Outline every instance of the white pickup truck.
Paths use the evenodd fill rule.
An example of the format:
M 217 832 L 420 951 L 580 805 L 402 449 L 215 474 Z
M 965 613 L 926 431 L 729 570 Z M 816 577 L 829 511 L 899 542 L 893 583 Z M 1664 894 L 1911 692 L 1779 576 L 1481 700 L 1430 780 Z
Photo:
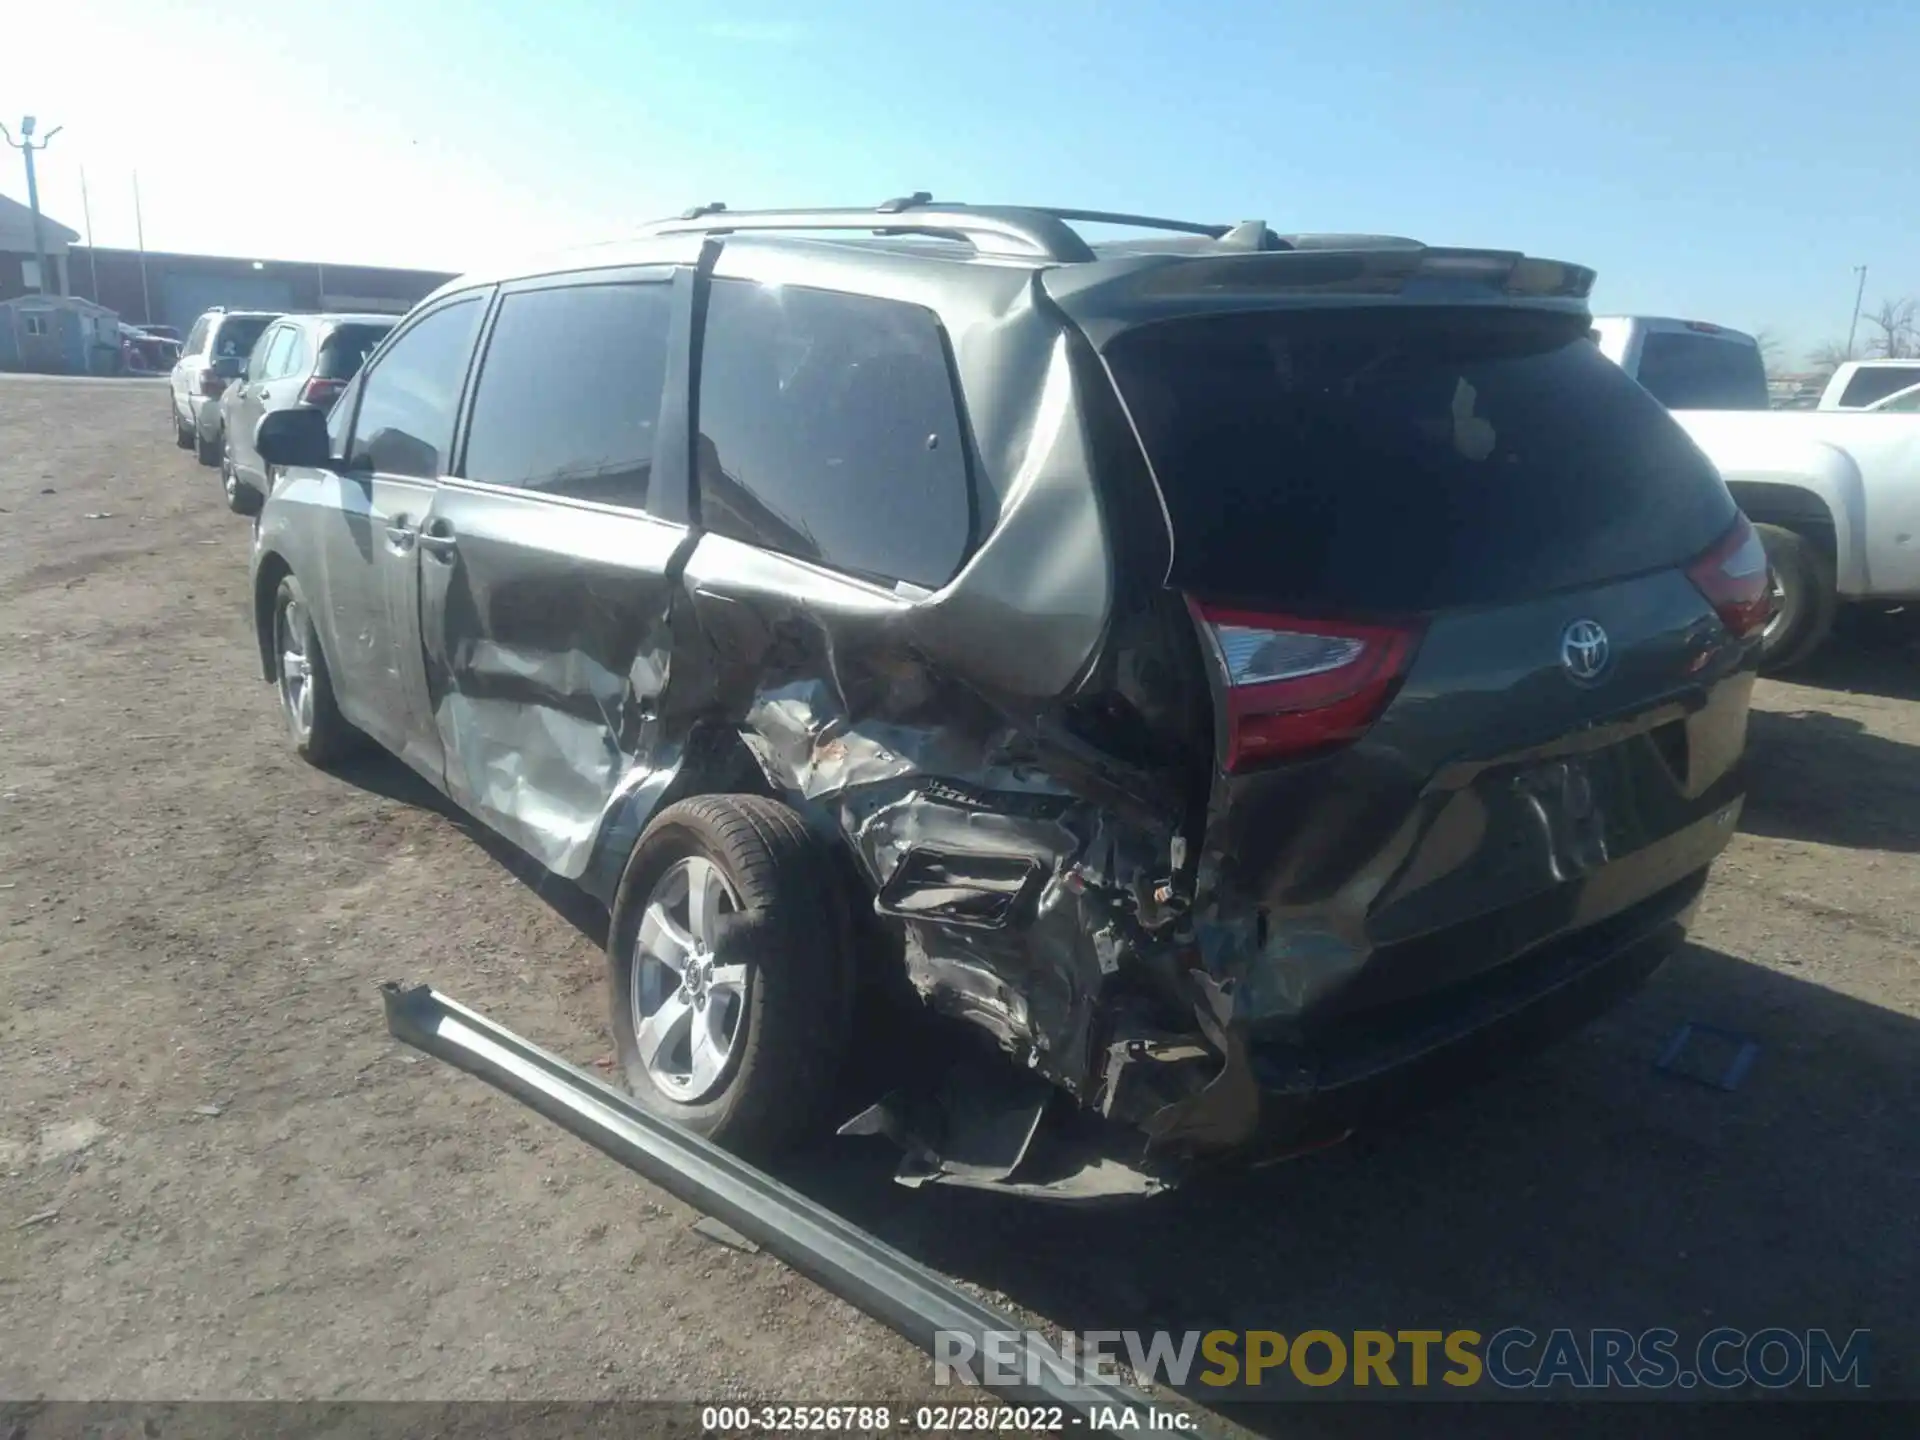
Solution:
M 1850 361 L 1840 365 L 1827 384 L 1817 404 L 1820 410 L 1860 410 L 1881 408 L 1887 399 L 1920 383 L 1920 359 Z
M 1667 406 L 1719 472 L 1763 539 L 1773 568 L 1776 611 L 1763 637 L 1763 667 L 1774 672 L 1806 660 L 1826 637 L 1840 603 L 1920 601 L 1920 414 L 1861 410 L 1767 410 L 1764 367 L 1753 337 L 1716 326 L 1661 317 L 1595 317 L 1593 340 Z

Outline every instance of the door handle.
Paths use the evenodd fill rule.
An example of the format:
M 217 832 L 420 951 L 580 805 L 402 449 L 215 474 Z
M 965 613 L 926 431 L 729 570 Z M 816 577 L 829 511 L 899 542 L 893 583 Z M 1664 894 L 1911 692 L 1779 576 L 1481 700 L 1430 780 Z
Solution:
M 431 522 L 417 532 L 417 543 L 438 558 L 450 559 L 457 548 L 456 540 L 451 527 L 443 520 Z
M 417 532 L 404 516 L 397 516 L 386 528 L 386 535 L 390 548 L 397 553 L 406 553 L 414 548 L 417 537 Z
M 256 397 L 260 400 L 265 401 L 271 398 L 268 391 L 263 389 L 256 392 Z

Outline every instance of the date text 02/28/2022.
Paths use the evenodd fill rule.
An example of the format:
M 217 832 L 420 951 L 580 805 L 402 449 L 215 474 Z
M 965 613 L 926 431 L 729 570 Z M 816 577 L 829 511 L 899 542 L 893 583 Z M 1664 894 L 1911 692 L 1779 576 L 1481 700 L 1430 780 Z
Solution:
M 1014 1406 L 979 1404 L 939 1404 L 897 1408 L 884 1405 L 802 1405 L 740 1405 L 703 1407 L 701 1414 L 702 1431 L 714 1434 L 771 1434 L 819 1432 L 865 1435 L 897 1432 L 904 1434 L 1013 1434 L 1068 1433 L 1101 1430 L 1143 1429 L 1177 1432 L 1192 1428 L 1192 1418 L 1177 1410 L 1155 1411 L 1144 1417 L 1116 1406 L 1114 1414 L 1083 1417 L 1060 1406 Z

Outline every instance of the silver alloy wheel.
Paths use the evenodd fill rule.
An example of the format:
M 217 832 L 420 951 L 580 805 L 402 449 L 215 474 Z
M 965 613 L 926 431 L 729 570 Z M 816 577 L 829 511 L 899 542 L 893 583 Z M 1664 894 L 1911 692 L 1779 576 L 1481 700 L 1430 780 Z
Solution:
M 1785 616 L 1785 588 L 1779 577 L 1779 572 L 1770 566 L 1768 578 L 1769 588 L 1769 616 L 1761 632 L 1763 641 L 1771 641 L 1782 626 Z
M 230 444 L 223 442 L 221 466 L 223 489 L 229 502 L 236 498 L 238 486 L 237 475 L 232 466 Z
M 308 631 L 299 601 L 289 599 L 282 606 L 276 620 L 276 640 L 280 655 L 279 687 L 284 708 L 297 739 L 303 741 L 311 734 L 314 718 L 312 670 L 307 643 Z
M 718 867 L 703 856 L 692 856 L 675 863 L 656 882 L 642 912 L 629 979 L 631 1015 L 639 1060 L 664 1095 L 684 1103 L 698 1103 L 719 1088 L 746 1021 L 747 967 L 744 963 L 719 964 L 713 950 L 718 917 L 741 909 L 737 896 Z

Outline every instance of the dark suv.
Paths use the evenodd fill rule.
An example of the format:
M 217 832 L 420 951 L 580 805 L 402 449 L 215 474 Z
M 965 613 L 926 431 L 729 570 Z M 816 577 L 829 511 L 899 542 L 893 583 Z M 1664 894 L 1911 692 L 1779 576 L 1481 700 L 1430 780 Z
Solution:
M 1719 478 L 1660 406 L 1587 342 L 1590 270 L 1515 254 L 1058 210 L 937 204 L 920 195 L 875 209 L 736 214 L 714 206 L 544 266 L 461 278 L 420 305 L 373 356 L 333 411 L 267 415 L 256 445 L 283 474 L 260 517 L 252 567 L 260 656 L 301 754 L 324 765 L 371 737 L 533 857 L 608 903 L 611 1016 L 622 1074 L 642 1103 L 730 1146 L 764 1152 L 820 1122 L 844 1056 L 879 1044 L 852 999 L 867 980 L 902 975 L 928 1006 L 987 1034 L 1010 1059 L 849 1121 L 906 1142 L 903 1175 L 1070 1199 L 1154 1190 L 1204 1156 L 1287 1152 L 1343 1132 L 1414 1081 L 1576 1024 L 1629 990 L 1670 954 L 1737 817 L 1755 638 L 1768 612 L 1765 556 Z M 1098 222 L 1172 236 L 1092 245 L 1076 227 Z
M 228 507 L 240 514 L 256 514 L 271 482 L 254 448 L 252 438 L 261 416 L 273 410 L 302 405 L 324 411 L 335 402 L 371 351 L 397 323 L 392 316 L 336 314 L 309 314 L 282 316 L 261 333 L 237 380 L 227 386 L 219 400 L 220 469 Z

